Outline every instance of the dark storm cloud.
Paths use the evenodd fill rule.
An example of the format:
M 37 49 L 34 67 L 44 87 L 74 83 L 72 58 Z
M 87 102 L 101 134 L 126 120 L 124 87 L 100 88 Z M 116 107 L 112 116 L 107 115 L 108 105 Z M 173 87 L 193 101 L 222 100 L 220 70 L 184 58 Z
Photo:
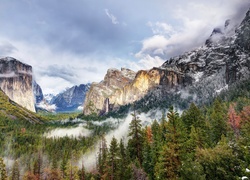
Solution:
M 79 54 L 86 54 L 97 53 L 110 54 L 110 52 L 120 54 L 125 50 L 129 51 L 130 39 L 136 36 L 141 37 L 137 34 L 132 32 L 130 27 L 125 25 L 127 20 L 122 18 L 119 14 L 111 14 L 119 19 L 120 16 L 123 23 L 115 25 L 110 20 L 105 11 L 109 11 L 108 8 L 113 6 L 112 3 L 101 1 L 90 1 L 76 0 L 72 1 L 68 0 L 60 1 L 42 0 L 44 1 L 32 0 L 28 1 L 21 0 L 14 3 L 4 1 L 5 5 L 4 14 L 9 18 L 3 19 L 5 24 L 9 27 L 5 34 L 13 36 L 16 38 L 20 38 L 34 42 L 43 43 L 55 51 L 67 51 Z M 16 13 L 9 13 L 9 10 Z
M 225 20 L 233 16 L 236 20 L 242 18 L 249 5 L 249 0 L 191 0 L 187 1 L 181 0 L 128 0 L 124 1 L 110 0 L 0 0 L 0 56 L 6 55 L 14 57 L 34 67 L 38 81 L 47 93 L 53 89 L 60 90 L 65 87 L 78 83 L 83 83 L 102 80 L 108 68 L 117 68 L 124 67 L 134 69 L 132 70 L 146 69 L 161 65 L 164 61 L 171 57 L 202 45 L 212 32 L 213 28 L 224 24 Z M 60 84 L 50 83 L 58 80 Z M 52 66 L 52 64 L 57 64 L 57 66 Z
M 41 74 L 44 76 L 57 77 L 65 80 L 69 82 L 75 82 L 79 77 L 76 75 L 73 67 L 60 65 L 54 64 L 55 65 L 48 66 Z

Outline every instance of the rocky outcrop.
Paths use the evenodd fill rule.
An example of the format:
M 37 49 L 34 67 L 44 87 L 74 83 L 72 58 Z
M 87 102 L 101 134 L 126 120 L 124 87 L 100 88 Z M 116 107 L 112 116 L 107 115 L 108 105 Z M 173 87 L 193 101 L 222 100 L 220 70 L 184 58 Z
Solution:
M 179 71 L 169 67 L 170 68 L 154 68 L 148 71 L 142 70 L 136 73 L 128 69 L 124 69 L 124 68 L 120 71 L 116 69 L 109 69 L 103 81 L 99 83 L 93 83 L 89 91 L 85 100 L 84 107 L 84 114 L 92 114 L 90 113 L 104 114 L 119 107 L 119 106 L 128 104 L 138 100 L 145 96 L 149 92 L 160 86 L 164 87 L 166 91 L 173 89 L 178 89 L 188 84 L 192 83 L 191 77 L 187 76 Z
M 32 77 L 32 67 L 29 65 L 23 63 L 13 58 L 7 57 L 5 58 L 1 58 L 0 61 L 0 87 L 10 99 L 31 111 L 35 112 L 34 97 L 32 85 L 33 80 Z
M 110 109 L 111 103 L 109 99 L 111 95 L 118 90 L 120 90 L 127 85 L 128 85 L 134 80 L 136 73 L 133 71 L 128 69 L 122 68 L 121 70 L 115 69 L 110 69 L 108 70 L 106 76 L 105 74 L 104 80 L 99 83 L 93 83 L 90 88 L 86 96 L 84 103 L 84 113 L 87 114 L 96 113 L 100 114 L 107 113 Z
M 85 98 L 86 94 L 89 89 L 90 85 L 88 84 L 82 84 L 78 86 L 74 86 L 70 88 L 65 90 L 64 92 L 60 93 L 54 97 L 53 97 L 49 103 L 51 105 L 55 105 L 56 107 L 56 111 L 75 111 L 84 104 L 83 103 L 83 102 Z
M 39 84 L 35 83 L 37 82 L 35 80 L 33 83 L 33 91 L 35 98 L 35 100 L 36 104 L 41 103 L 39 102 L 43 101 L 44 97 L 41 87 L 40 88 Z
M 84 114 L 89 114 L 94 113 L 101 114 L 106 113 L 117 108 L 122 105 L 133 103 L 145 97 L 152 101 L 160 101 L 163 97 L 179 95 L 184 98 L 188 96 L 194 101 L 198 103 L 217 95 L 220 91 L 225 89 L 234 83 L 250 77 L 250 12 L 248 12 L 245 17 L 240 26 L 231 25 L 228 19 L 223 28 L 216 28 L 203 46 L 194 50 L 168 60 L 160 67 L 155 67 L 149 70 L 142 70 L 136 73 L 128 79 L 122 80 L 122 71 L 114 70 L 108 70 L 103 82 L 92 84 L 85 100 Z M 152 96 L 153 98 L 147 97 Z

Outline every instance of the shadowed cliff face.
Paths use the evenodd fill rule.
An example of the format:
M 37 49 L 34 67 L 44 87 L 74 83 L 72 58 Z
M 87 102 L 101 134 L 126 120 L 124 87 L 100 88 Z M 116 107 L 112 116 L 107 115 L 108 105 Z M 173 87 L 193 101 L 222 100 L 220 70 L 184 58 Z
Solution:
M 106 113 L 119 107 L 119 106 L 129 104 L 141 99 L 146 96 L 151 96 L 155 98 L 149 98 L 150 99 L 157 100 L 167 96 L 171 96 L 175 94 L 179 94 L 184 97 L 181 93 L 184 93 L 193 96 L 193 101 L 198 103 L 203 102 L 207 99 L 217 95 L 220 91 L 225 89 L 236 82 L 250 77 L 250 50 L 249 46 L 250 42 L 250 10 L 244 19 L 238 27 L 234 26 L 230 26 L 230 20 L 226 21 L 224 29 L 215 29 L 205 44 L 205 45 L 192 51 L 184 53 L 185 54 L 167 60 L 161 67 L 148 70 L 142 70 L 135 73 L 127 79 L 121 75 L 123 75 L 122 71 L 118 71 L 108 70 L 103 82 L 97 83 L 93 83 L 85 99 L 84 114 L 89 114 L 94 113 L 101 114 Z
M 34 96 L 32 86 L 32 67 L 28 65 L 22 63 L 13 58 L 5 57 L 7 58 L 1 58 L 0 61 L 0 87 L 11 100 L 15 101 L 15 102 L 31 111 L 35 112 L 34 100 Z

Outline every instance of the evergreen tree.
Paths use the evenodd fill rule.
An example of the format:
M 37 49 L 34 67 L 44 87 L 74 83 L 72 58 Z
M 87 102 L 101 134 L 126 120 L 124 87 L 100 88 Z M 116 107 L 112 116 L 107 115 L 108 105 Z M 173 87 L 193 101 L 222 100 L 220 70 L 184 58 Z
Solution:
M 33 173 L 37 178 L 37 180 L 40 180 L 42 175 L 42 162 L 43 164 L 42 159 L 42 155 L 40 151 L 38 152 L 38 156 L 34 163 L 33 169 Z
M 191 126 L 194 126 L 195 128 L 199 127 L 203 129 L 204 129 L 205 125 L 205 120 L 203 115 L 199 108 L 193 103 L 192 102 L 188 110 L 184 111 L 182 115 L 182 120 L 185 126 L 188 131 L 189 134 L 191 131 Z
M 78 180 L 80 179 L 78 175 L 78 167 L 73 165 L 72 160 L 70 161 L 68 161 L 66 168 L 65 180 Z
M 119 173 L 119 178 L 120 180 L 127 179 L 131 179 L 131 169 L 129 165 L 130 161 L 130 159 L 127 152 L 126 153 L 126 148 L 125 148 L 123 140 L 121 138 L 119 146 L 119 154 L 121 155 L 119 155 L 121 159 L 119 162 L 119 171 L 118 175 Z
M 221 179 L 239 179 L 239 176 L 242 176 L 240 165 L 241 163 L 238 156 L 239 156 L 238 153 L 234 154 L 234 152 L 231 146 L 227 140 L 224 136 L 222 136 L 221 141 L 213 148 L 197 149 L 196 155 L 196 159 L 197 161 L 203 168 L 206 179 L 220 180 Z
M 199 141 L 197 138 L 196 141 L 198 146 L 201 147 L 208 146 L 206 145 L 210 144 L 208 133 L 208 128 L 206 124 L 204 116 L 199 108 L 193 103 L 192 102 L 189 108 L 189 109 L 184 112 L 183 111 L 182 118 L 181 118 L 186 130 L 190 137 L 194 137 L 194 132 L 196 134 L 195 136 L 199 138 Z M 190 134 L 193 127 L 192 135 Z M 199 142 L 198 144 L 197 139 Z
M 107 171 L 108 169 L 107 164 L 107 160 L 108 150 L 105 138 L 104 137 L 103 135 L 101 141 L 101 143 L 100 144 L 98 157 L 97 168 L 100 178 L 101 178 L 105 179 L 107 176 Z
M 14 180 L 19 180 L 20 178 L 20 173 L 18 161 L 16 160 L 13 165 L 12 170 L 11 179 Z
M 141 121 L 138 116 L 137 117 L 135 110 L 134 113 L 132 113 L 133 118 L 129 126 L 129 136 L 130 138 L 128 142 L 128 149 L 130 154 L 130 158 L 132 159 L 136 159 L 137 158 L 141 166 L 142 162 L 142 156 L 143 140 L 144 134 L 143 136 Z
M 159 124 L 156 120 L 154 120 L 151 127 L 152 131 L 152 139 L 153 139 L 151 147 L 151 167 L 155 168 L 157 162 L 160 155 L 160 151 L 162 148 L 162 147 L 166 142 L 166 132 L 167 132 L 166 128 L 162 128 L 163 124 L 166 127 L 167 122 L 165 118 L 163 117 L 161 121 L 161 127 Z M 149 178 L 154 179 L 154 168 L 149 174 Z M 163 132 L 165 132 L 164 137 L 165 140 L 163 142 Z M 165 129 L 164 130 L 164 131 L 161 130 Z M 147 171 L 146 171 L 147 173 L 149 172 Z M 163 122 L 165 123 L 162 123 Z
M 0 180 L 7 180 L 7 174 L 5 165 L 3 160 L 0 156 Z
M 85 180 L 86 179 L 85 176 L 85 170 L 83 162 L 82 161 L 82 166 L 80 170 L 79 171 L 79 176 L 80 180 Z
M 118 179 L 118 159 L 120 159 L 120 157 L 118 157 L 119 153 L 118 143 L 117 142 L 116 138 L 113 137 L 111 141 L 108 155 L 108 160 L 109 174 L 110 180 L 114 180 Z
M 169 111 L 167 114 L 168 119 L 167 126 L 167 131 L 166 135 L 167 143 L 163 146 L 157 163 L 155 169 L 155 175 L 157 179 L 178 179 L 179 175 L 179 171 L 181 166 L 181 147 L 183 143 L 185 134 L 184 135 L 185 130 L 184 129 L 178 113 L 172 108 L 174 107 L 170 107 Z
M 66 172 L 66 168 L 68 160 L 67 160 L 66 156 L 64 156 L 61 163 L 60 168 L 60 170 L 62 174 L 62 178 L 65 178 Z
M 222 104 L 218 99 L 216 99 L 213 104 L 212 108 L 212 112 L 210 116 L 211 126 L 211 139 L 214 144 L 217 144 L 220 140 L 222 135 L 226 136 L 227 131 L 226 114 L 225 109 Z

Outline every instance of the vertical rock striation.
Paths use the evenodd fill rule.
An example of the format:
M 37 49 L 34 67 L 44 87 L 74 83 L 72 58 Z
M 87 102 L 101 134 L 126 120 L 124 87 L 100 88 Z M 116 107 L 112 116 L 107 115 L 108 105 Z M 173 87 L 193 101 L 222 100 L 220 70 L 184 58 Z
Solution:
M 19 61 L 13 58 L 7 57 L 0 59 L 0 87 L 11 100 L 15 101 L 15 102 L 31 111 L 35 112 L 35 107 L 34 103 L 35 103 L 32 84 L 33 82 L 32 71 L 32 67 L 29 65 L 22 63 Z

